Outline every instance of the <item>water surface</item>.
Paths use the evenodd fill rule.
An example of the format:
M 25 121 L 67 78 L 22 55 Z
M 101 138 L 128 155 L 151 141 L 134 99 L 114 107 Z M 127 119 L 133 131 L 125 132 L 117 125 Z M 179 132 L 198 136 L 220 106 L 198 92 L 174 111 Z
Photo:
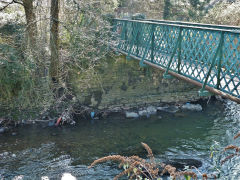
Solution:
M 220 142 L 221 146 L 223 147 L 232 142 L 233 134 L 237 132 L 239 127 L 239 106 L 231 102 L 221 103 L 218 102 L 207 105 L 202 112 L 194 112 L 188 111 L 173 113 L 159 112 L 149 118 L 145 117 L 136 119 L 127 119 L 119 113 L 105 119 L 100 119 L 93 122 L 87 121 L 78 122 L 76 126 L 52 127 L 46 127 L 43 125 L 32 125 L 16 128 L 17 135 L 14 136 L 10 134 L 0 135 L 0 167 L 0 178 L 11 179 L 18 175 L 23 175 L 25 179 L 41 179 L 42 176 L 47 176 L 51 179 L 60 179 L 63 173 L 70 173 L 79 179 L 111 179 L 120 172 L 116 165 L 109 163 L 104 163 L 99 165 L 92 169 L 86 168 L 94 160 L 103 156 L 116 154 L 127 155 L 137 155 L 146 158 L 146 154 L 140 143 L 145 142 L 151 147 L 158 160 L 181 158 L 191 158 L 199 160 L 203 162 L 203 166 L 198 170 L 203 171 L 209 171 L 211 165 L 211 161 L 209 157 L 210 151 L 210 146 L 216 141 Z M 233 170 L 237 178 L 239 170 Z M 240 166 L 239 164 L 235 163 L 235 167 Z M 8 152 L 8 156 L 2 154 Z

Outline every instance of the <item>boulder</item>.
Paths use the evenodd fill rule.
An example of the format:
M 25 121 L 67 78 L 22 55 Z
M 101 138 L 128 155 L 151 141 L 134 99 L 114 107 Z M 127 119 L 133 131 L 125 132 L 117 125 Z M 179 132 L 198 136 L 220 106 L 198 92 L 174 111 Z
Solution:
M 9 154 L 9 152 L 2 152 L 4 153 L 0 154 L 0 156 L 8 156 Z
M 202 106 L 199 104 L 195 104 L 188 103 L 184 104 L 181 108 L 183 110 L 198 111 L 202 111 Z
M 138 118 L 139 116 L 139 114 L 134 112 L 127 112 L 125 114 L 127 119 L 128 118 Z
M 3 127 L 1 127 L 0 130 L 0 134 L 5 132 L 7 130 Z
M 148 113 L 148 114 L 152 115 L 150 114 L 156 114 L 157 113 L 157 109 L 153 106 L 148 106 L 150 107 L 146 107 L 148 108 L 146 109 Z
M 16 154 L 12 154 L 12 158 L 16 158 Z
M 171 113 L 175 113 L 180 109 L 176 106 L 166 106 L 162 107 L 157 107 L 157 110 L 166 112 Z
M 142 110 L 137 113 L 141 116 L 148 116 L 148 111 L 146 110 Z
M 153 106 L 148 106 L 147 108 L 139 111 L 138 113 L 140 116 L 144 116 L 148 117 L 153 114 L 156 114 L 157 113 L 157 109 Z

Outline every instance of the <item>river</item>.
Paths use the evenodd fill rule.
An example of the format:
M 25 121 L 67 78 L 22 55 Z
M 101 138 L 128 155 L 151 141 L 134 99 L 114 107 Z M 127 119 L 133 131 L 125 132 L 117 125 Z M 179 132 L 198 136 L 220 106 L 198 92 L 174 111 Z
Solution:
M 117 166 L 112 163 L 103 163 L 91 169 L 86 168 L 95 160 L 100 157 L 108 155 L 119 154 L 128 156 L 133 154 L 146 158 L 146 154 L 140 143 L 145 142 L 151 147 L 157 160 L 162 161 L 169 159 L 195 159 L 200 161 L 204 164 L 199 169 L 200 172 L 211 172 L 212 162 L 210 158 L 210 146 L 214 144 L 214 141 L 219 142 L 220 146 L 224 147 L 229 144 L 234 143 L 233 138 L 234 134 L 238 132 L 239 128 L 240 112 L 240 106 L 229 101 L 225 102 L 213 102 L 204 107 L 203 112 L 182 111 L 175 113 L 160 112 L 148 118 L 144 117 L 133 119 L 126 119 L 123 114 L 114 114 L 107 118 L 93 121 L 84 120 L 80 122 L 75 126 L 49 127 L 43 124 L 26 125 L 15 129 L 16 135 L 10 133 L 0 135 L 0 179 L 12 179 L 17 176 L 22 176 L 24 180 L 42 179 L 41 177 L 46 176 L 50 179 L 61 179 L 62 173 L 70 173 L 78 179 L 88 180 L 98 180 L 111 179 L 120 172 Z M 240 161 L 236 160 L 223 166 L 225 173 L 221 179 L 240 179 Z

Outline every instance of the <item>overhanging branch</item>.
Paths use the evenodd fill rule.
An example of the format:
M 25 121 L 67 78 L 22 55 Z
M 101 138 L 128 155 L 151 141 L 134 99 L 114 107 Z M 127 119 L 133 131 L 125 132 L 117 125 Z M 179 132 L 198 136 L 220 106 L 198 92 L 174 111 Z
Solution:
M 22 5 L 23 7 L 23 3 L 20 2 L 16 0 L 12 0 L 11 2 L 7 2 L 3 1 L 0 3 L 5 3 L 6 5 L 1 8 L 0 7 L 0 11 L 2 11 L 10 5 L 15 3 L 18 4 Z

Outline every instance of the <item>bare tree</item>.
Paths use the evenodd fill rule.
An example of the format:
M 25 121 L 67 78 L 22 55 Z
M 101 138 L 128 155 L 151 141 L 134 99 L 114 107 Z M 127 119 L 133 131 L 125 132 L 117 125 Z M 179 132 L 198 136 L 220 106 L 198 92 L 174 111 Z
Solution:
M 51 54 L 50 71 L 50 75 L 54 83 L 58 83 L 59 81 L 59 9 L 60 3 L 59 5 L 59 0 L 51 0 L 51 18 L 50 37 L 50 46 Z
M 37 31 L 36 14 L 35 16 L 33 4 L 33 0 L 23 0 L 23 7 L 24 5 L 25 14 L 27 25 L 27 30 L 29 39 L 30 47 L 32 47 L 32 51 L 34 52 L 36 47 Z

